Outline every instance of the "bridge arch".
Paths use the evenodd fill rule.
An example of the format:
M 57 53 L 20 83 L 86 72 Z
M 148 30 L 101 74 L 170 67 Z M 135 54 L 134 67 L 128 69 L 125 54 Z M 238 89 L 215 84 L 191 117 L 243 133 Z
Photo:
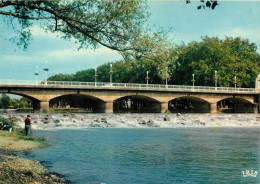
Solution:
M 50 99 L 49 104 L 50 109 L 55 111 L 59 111 L 61 109 L 65 109 L 63 108 L 70 109 L 77 109 L 83 112 L 103 112 L 105 107 L 105 102 L 99 98 L 98 98 L 94 96 L 82 94 L 64 94 L 66 95 L 61 95 L 57 96 L 54 98 Z
M 255 109 L 256 108 L 254 103 L 253 103 L 249 100 L 242 97 L 231 97 L 227 98 L 224 98 L 218 101 L 217 104 L 218 110 L 219 112 L 234 113 L 254 113 Z
M 200 97 L 194 96 L 178 96 L 180 97 L 176 97 L 168 102 L 168 107 L 169 111 L 177 113 L 179 112 L 184 113 L 209 113 L 211 109 L 211 107 L 210 103 L 206 100 Z
M 185 88 L 182 92 L 181 88 L 177 90 L 173 89 L 164 90 L 162 89 L 149 89 L 137 87 L 129 88 L 125 84 L 125 87 L 121 87 L 111 86 L 112 87 L 104 86 L 97 87 L 89 86 L 71 86 L 67 85 L 63 86 L 41 85 L 23 85 L 4 84 L 0 86 L 0 93 L 14 94 L 26 97 L 33 100 L 36 107 L 33 108 L 37 110 L 39 106 L 41 112 L 49 111 L 49 101 L 59 96 L 68 95 L 89 95 L 87 99 L 94 99 L 94 102 L 100 101 L 100 111 L 103 112 L 109 113 L 113 112 L 113 102 L 121 98 L 128 96 L 132 97 L 135 96 L 142 96 L 140 100 L 146 100 L 150 103 L 154 103 L 153 109 L 159 109 L 159 105 L 162 113 L 167 111 L 169 102 L 178 98 L 185 98 L 183 99 L 196 102 L 203 102 L 209 106 L 210 106 L 210 113 L 217 113 L 217 102 L 224 100 L 229 100 L 235 97 L 235 99 L 240 98 L 244 99 L 243 104 L 248 102 L 251 106 L 254 105 L 254 110 L 256 114 L 260 109 L 258 109 L 260 100 L 259 92 L 251 89 L 246 90 L 237 88 L 237 91 L 228 91 L 221 89 L 197 90 L 193 89 L 189 90 Z
M 31 100 L 32 104 L 32 107 L 34 111 L 40 110 L 40 103 L 41 101 L 33 96 L 27 94 L 16 92 L 6 91 L 8 92 L 4 91 L 0 91 L 1 94 L 5 94 L 9 95 L 7 94 L 11 95 L 15 95 L 27 98 L 27 99 Z
M 113 108 L 114 112 L 120 112 L 145 113 L 154 113 L 161 112 L 161 103 L 157 100 L 151 97 L 143 95 L 128 95 L 115 99 L 113 102 Z

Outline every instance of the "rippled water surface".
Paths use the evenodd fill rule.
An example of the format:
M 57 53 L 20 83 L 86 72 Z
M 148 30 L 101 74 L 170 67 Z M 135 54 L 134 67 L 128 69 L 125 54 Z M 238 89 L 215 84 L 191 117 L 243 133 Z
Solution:
M 252 169 L 260 171 L 260 128 L 171 128 L 165 129 L 161 128 L 131 129 L 112 128 L 108 129 L 102 128 L 91 128 L 93 129 L 72 130 L 34 131 L 35 135 L 45 136 L 52 143 L 51 147 L 33 150 L 27 157 L 42 161 L 44 160 L 47 165 L 51 165 L 51 170 L 65 175 L 67 179 L 77 183 L 89 183 L 126 184 L 139 183 L 144 184 L 157 183 L 168 184 L 177 183 L 259 183 L 259 173 L 256 178 L 252 177 L 243 177 L 241 172 L 247 170 Z

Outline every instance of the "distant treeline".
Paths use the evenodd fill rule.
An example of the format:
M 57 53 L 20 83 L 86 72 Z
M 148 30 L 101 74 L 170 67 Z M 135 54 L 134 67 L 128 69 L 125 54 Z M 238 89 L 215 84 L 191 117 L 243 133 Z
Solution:
M 235 76 L 237 87 L 255 87 L 255 81 L 256 77 L 260 72 L 260 56 L 254 43 L 250 43 L 248 39 L 226 37 L 223 41 L 217 37 L 203 37 L 201 42 L 193 41 L 187 45 L 183 44 L 178 46 L 157 38 L 153 37 L 146 40 L 145 39 L 146 47 L 148 43 L 152 51 L 148 54 L 132 57 L 126 57 L 124 61 L 117 61 L 113 62 L 112 73 L 113 71 L 113 82 L 118 83 L 146 83 L 147 71 L 149 71 L 149 83 L 156 84 L 165 84 L 166 77 L 168 80 L 168 84 L 177 85 L 192 85 L 192 74 L 194 74 L 195 85 L 204 86 L 215 86 L 215 71 L 217 71 L 217 82 L 218 86 L 226 87 L 235 85 Z M 95 69 L 91 68 L 86 70 L 79 71 L 71 75 L 63 74 L 59 74 L 49 77 L 48 80 L 55 81 L 78 81 L 95 82 Z M 107 63 L 97 67 L 97 82 L 109 82 L 110 78 L 109 72 L 110 70 L 110 63 Z M 144 42 L 139 43 L 144 45 Z
M 32 106 L 32 101 L 30 99 L 23 97 L 19 99 L 14 98 L 10 98 L 8 95 L 4 94 L 2 94 L 0 98 L 0 109 L 4 109 L 15 108 L 13 109 L 22 108 L 31 108 Z

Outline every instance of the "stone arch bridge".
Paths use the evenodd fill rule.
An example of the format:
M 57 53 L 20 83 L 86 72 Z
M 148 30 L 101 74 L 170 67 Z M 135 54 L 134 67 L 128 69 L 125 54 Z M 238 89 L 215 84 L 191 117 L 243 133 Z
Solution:
M 243 102 L 250 103 L 253 107 L 255 113 L 259 113 L 259 99 L 260 93 L 258 89 L 252 88 L 233 88 L 217 87 L 189 86 L 164 85 L 144 84 L 101 83 L 65 82 L 55 82 L 50 81 L 40 84 L 0 84 L 0 93 L 4 93 L 20 95 L 28 98 L 32 100 L 34 110 L 38 110 L 41 112 L 47 112 L 50 107 L 50 102 L 54 99 L 64 96 L 73 95 L 81 95 L 91 100 L 95 107 L 95 112 L 108 113 L 113 113 L 113 105 L 116 100 L 126 97 L 133 97 L 147 101 L 151 104 L 150 110 L 153 112 L 163 113 L 167 111 L 169 107 L 169 102 L 179 98 L 190 99 L 194 99 L 208 103 L 209 108 L 211 113 L 217 113 L 217 103 L 225 99 L 240 99 L 242 104 Z

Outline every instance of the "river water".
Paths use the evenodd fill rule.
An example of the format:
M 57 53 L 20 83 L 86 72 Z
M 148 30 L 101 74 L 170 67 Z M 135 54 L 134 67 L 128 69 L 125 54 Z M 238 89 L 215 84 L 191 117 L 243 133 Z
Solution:
M 242 171 L 251 170 L 260 172 L 260 127 L 248 128 L 232 127 L 198 127 L 156 128 L 152 128 L 82 128 L 72 129 L 34 130 L 34 135 L 41 136 L 45 136 L 52 145 L 50 147 L 32 150 L 25 155 L 26 157 L 40 161 L 45 161 L 45 164 L 50 165 L 50 170 L 56 172 L 63 174 L 70 180 L 76 183 L 105 184 L 149 184 L 154 183 L 158 184 L 189 183 L 260 183 L 259 173 L 256 177 L 249 176 L 243 178 Z

